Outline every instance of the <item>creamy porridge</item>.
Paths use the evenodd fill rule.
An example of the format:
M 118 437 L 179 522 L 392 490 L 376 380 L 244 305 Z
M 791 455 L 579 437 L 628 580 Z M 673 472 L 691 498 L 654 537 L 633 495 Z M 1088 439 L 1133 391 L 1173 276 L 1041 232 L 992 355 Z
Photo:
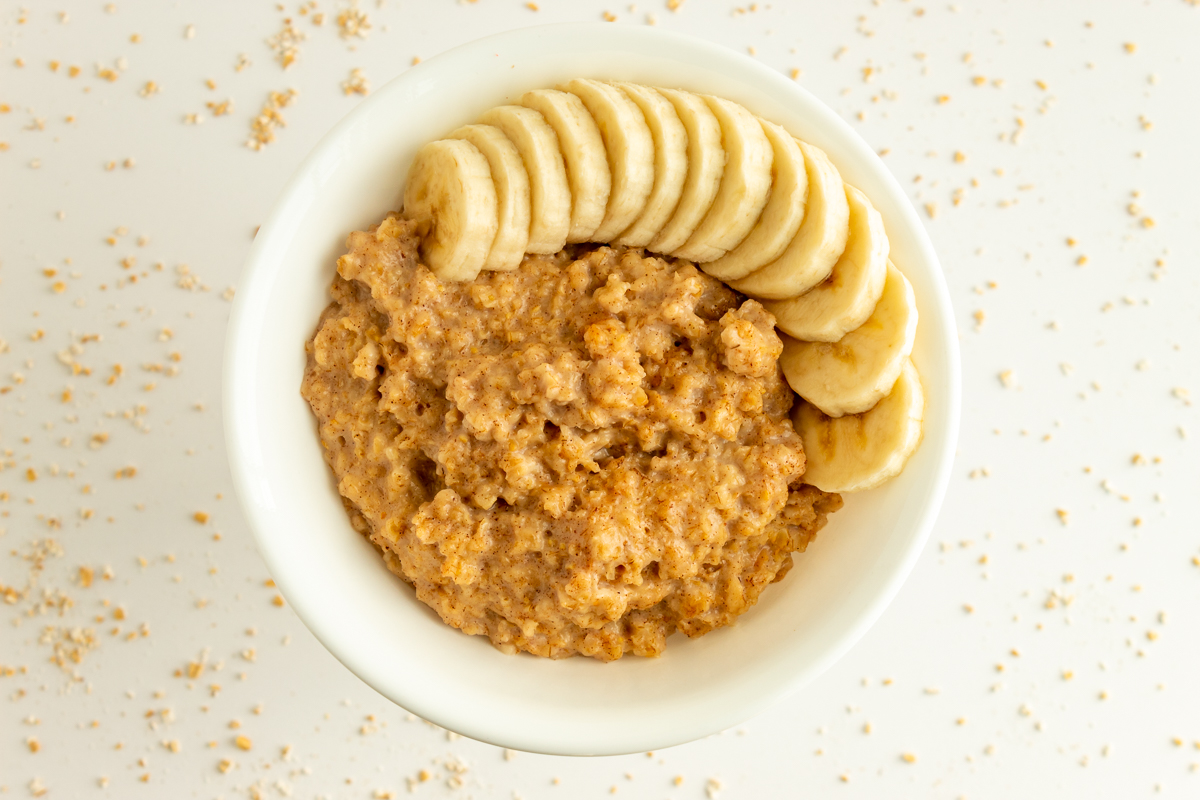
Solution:
M 559 658 L 581 653 L 603 660 L 660 654 L 674 630 L 695 637 L 732 622 L 756 603 L 766 586 L 781 579 L 842 500 L 802 482 L 806 455 L 789 416 L 795 398 L 777 363 L 783 348 L 772 314 L 685 261 L 649 256 L 640 249 L 574 244 L 553 255 L 528 255 L 517 270 L 484 272 L 466 283 L 441 280 L 419 263 L 417 226 L 392 214 L 370 231 L 352 233 L 332 288 L 333 299 L 310 343 L 302 391 L 319 421 L 319 435 L 354 526 L 379 548 L 387 565 L 449 624 L 469 634 L 485 634 L 501 650 Z

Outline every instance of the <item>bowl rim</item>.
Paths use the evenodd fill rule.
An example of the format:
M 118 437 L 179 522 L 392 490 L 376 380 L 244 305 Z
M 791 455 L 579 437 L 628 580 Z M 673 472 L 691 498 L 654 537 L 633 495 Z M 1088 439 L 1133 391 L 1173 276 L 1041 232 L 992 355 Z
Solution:
M 277 196 L 250 249 L 239 282 L 227 330 L 223 379 L 223 412 L 226 448 L 235 490 L 258 547 L 282 594 L 315 637 L 354 674 L 397 704 L 441 726 L 474 739 L 525 751 L 569 755 L 607 755 L 660 749 L 716 733 L 748 719 L 795 692 L 841 658 L 881 616 L 913 569 L 935 523 L 949 483 L 961 418 L 961 363 L 952 302 L 929 236 L 895 177 L 851 126 L 810 92 L 762 63 L 722 45 L 679 32 L 598 22 L 576 22 L 522 27 L 467 42 L 428 59 L 398 75 L 339 120 L 310 151 Z M 615 736 L 590 736 L 580 729 L 565 737 L 561 731 L 515 731 L 506 723 L 444 708 L 414 688 L 386 679 L 336 642 L 329 623 L 288 578 L 279 543 L 269 534 L 271 506 L 255 476 L 253 450 L 257 430 L 244 397 L 254 391 L 250 348 L 241 346 L 253 332 L 261 291 L 249 291 L 269 279 L 275 254 L 295 232 L 288 219 L 296 205 L 298 192 L 321 166 L 323 154 L 335 147 L 345 134 L 392 94 L 432 73 L 540 32 L 552 32 L 597 46 L 608 42 L 639 43 L 671 50 L 685 49 L 730 69 L 746 84 L 764 84 L 770 94 L 791 94 L 817 109 L 846 145 L 857 151 L 861 167 L 878 174 L 898 203 L 902 219 L 893 219 L 890 227 L 906 229 L 928 267 L 933 291 L 926 301 L 937 308 L 938 330 L 931 332 L 946 350 L 948 388 L 943 441 L 916 526 L 917 531 L 869 605 L 818 659 L 736 708 L 710 711 L 702 725 L 683 723 Z

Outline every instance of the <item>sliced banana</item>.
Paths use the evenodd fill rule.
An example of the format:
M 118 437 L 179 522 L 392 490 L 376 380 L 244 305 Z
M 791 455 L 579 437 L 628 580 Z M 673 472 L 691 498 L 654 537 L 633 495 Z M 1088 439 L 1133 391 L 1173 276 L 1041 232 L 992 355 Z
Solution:
M 530 186 L 531 217 L 527 252 L 543 254 L 556 253 L 565 245 L 570 223 L 571 196 L 557 136 L 543 116 L 533 109 L 506 104 L 492 109 L 480 117 L 481 123 L 499 128 L 512 142 L 520 154 L 527 173 Z
M 541 113 L 556 134 L 565 164 L 571 199 L 570 223 L 567 238 L 568 242 L 585 242 L 591 240 L 604 217 L 611 187 L 611 177 L 599 128 L 579 98 L 568 92 L 544 89 L 527 92 L 519 100 L 520 104 Z
M 847 184 L 846 190 L 849 207 L 849 234 L 845 250 L 835 265 L 828 279 L 798 297 L 781 301 L 766 301 L 762 304 L 775 316 L 777 326 L 789 335 L 804 341 L 835 342 L 864 323 L 871 315 L 883 291 L 888 271 L 889 241 L 880 215 L 861 191 Z
M 802 439 L 807 460 L 803 481 L 824 491 L 843 493 L 873 488 L 900 473 L 921 440 L 924 409 L 924 396 L 919 375 L 911 360 L 906 358 L 891 392 L 866 413 L 831 418 L 809 403 L 799 402 L 793 412 L 793 423 Z
M 448 138 L 465 140 L 475 146 L 488 161 L 497 199 L 498 228 L 482 270 L 505 271 L 515 269 L 522 261 L 529 238 L 530 220 L 530 189 L 528 177 L 519 153 L 510 140 L 496 127 L 477 124 L 464 126 L 451 133 Z
M 733 288 L 753 297 L 770 300 L 781 300 L 798 296 L 827 278 L 845 246 L 848 232 L 848 206 L 843 180 L 824 152 L 803 142 L 798 143 L 805 157 L 809 186 L 805 217 L 795 236 L 779 258 L 742 279 L 729 282 Z
M 733 280 L 744 277 L 779 257 L 794 237 L 804 219 L 808 187 L 807 172 L 803 155 L 796 140 L 780 126 L 764 120 L 760 120 L 773 152 L 772 181 L 769 198 L 755 226 L 740 244 L 720 258 L 702 265 L 704 272 L 723 281 Z
M 688 170 L 679 203 L 669 220 L 647 247 L 654 252 L 668 254 L 682 246 L 692 235 L 710 209 L 719 189 L 727 157 L 722 145 L 721 126 L 716 116 L 702 98 L 687 91 L 657 88 L 658 92 L 671 101 L 685 128 L 687 139 Z
M 426 227 L 420 246 L 421 261 L 440 278 L 457 281 L 470 280 L 477 276 L 488 256 L 498 228 L 497 197 L 488 161 L 478 149 L 467 141 L 443 139 L 431 142 L 422 147 L 410 167 L 404 190 L 403 216 L 419 221 Z
M 779 363 L 789 384 L 797 394 L 829 416 L 835 417 L 867 411 L 889 393 L 913 347 L 918 318 L 914 294 L 910 284 L 898 269 L 889 265 L 884 290 L 870 318 L 858 328 L 848 333 L 836 342 L 800 342 L 784 334 L 784 347 Z
M 771 145 L 759 120 L 741 105 L 722 98 L 704 96 L 705 100 L 719 121 L 726 161 L 718 192 L 709 211 L 685 244 L 671 252 L 674 256 L 700 262 L 713 261 L 738 245 L 750 232 L 765 207 L 771 188 L 773 155 Z
M 642 111 L 652 136 L 654 152 L 654 181 L 645 206 L 640 216 L 613 241 L 631 247 L 644 247 L 655 237 L 670 218 L 681 198 L 688 167 L 686 130 L 671 102 L 651 87 L 619 82 L 617 85 Z
M 655 179 L 654 145 L 651 133 L 643 113 L 629 97 L 616 87 L 596 80 L 574 79 L 562 88 L 580 98 L 598 126 L 606 153 L 612 183 L 604 218 L 592 237 L 593 241 L 610 242 L 630 226 L 644 210 Z

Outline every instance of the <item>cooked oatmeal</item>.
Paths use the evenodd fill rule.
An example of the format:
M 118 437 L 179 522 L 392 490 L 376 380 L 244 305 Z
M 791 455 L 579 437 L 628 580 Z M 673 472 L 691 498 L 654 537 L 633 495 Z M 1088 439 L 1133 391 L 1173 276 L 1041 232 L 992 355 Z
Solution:
M 608 661 L 626 654 L 659 655 L 674 630 L 694 637 L 731 623 L 792 567 L 792 552 L 803 551 L 842 499 L 800 483 L 806 456 L 788 415 L 795 399 L 776 363 L 782 347 L 770 313 L 689 264 L 616 247 L 577 245 L 552 256 L 528 256 L 515 272 L 484 272 L 468 283 L 443 282 L 418 263 L 418 237 L 413 224 L 391 215 L 371 231 L 351 233 L 332 288 L 333 297 L 310 344 L 302 392 L 319 420 L 319 435 L 353 524 L 381 550 L 385 563 L 449 624 L 469 634 L 486 634 L 500 650 L 559 658 L 579 653 Z

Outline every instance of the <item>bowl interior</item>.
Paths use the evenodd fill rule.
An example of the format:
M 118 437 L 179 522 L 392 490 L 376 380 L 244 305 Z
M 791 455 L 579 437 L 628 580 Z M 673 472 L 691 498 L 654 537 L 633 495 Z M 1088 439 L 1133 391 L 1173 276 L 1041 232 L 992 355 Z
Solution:
M 907 575 L 931 528 L 945 489 L 958 426 L 959 384 L 957 341 L 944 282 L 930 243 L 901 189 L 867 145 L 835 114 L 791 81 L 739 53 L 679 34 L 599 23 L 548 26 L 514 31 L 462 46 L 409 70 L 370 97 L 329 133 L 301 166 L 258 234 L 238 292 L 228 340 L 225 403 L 228 447 L 238 491 L 265 558 L 283 593 L 314 634 L 359 677 L 405 708 L 456 732 L 507 747 L 558 754 L 610 754 L 657 749 L 697 738 L 737 724 L 818 674 L 846 650 L 880 614 Z M 557 661 L 502 655 L 482 637 L 469 637 L 442 624 L 350 526 L 321 453 L 311 412 L 299 394 L 306 342 L 328 300 L 327 290 L 347 233 L 373 224 L 397 205 L 406 168 L 419 146 L 528 90 L 583 76 L 679 87 L 728 97 L 827 151 L 845 178 L 869 195 L 887 223 L 894 260 L 914 285 L 921 320 L 914 355 L 927 392 L 925 440 L 901 476 L 878 489 L 851 497 L 785 579 L 736 625 L 692 641 L 676 634 L 658 659 L 625 658 L 609 665 L 582 658 Z

